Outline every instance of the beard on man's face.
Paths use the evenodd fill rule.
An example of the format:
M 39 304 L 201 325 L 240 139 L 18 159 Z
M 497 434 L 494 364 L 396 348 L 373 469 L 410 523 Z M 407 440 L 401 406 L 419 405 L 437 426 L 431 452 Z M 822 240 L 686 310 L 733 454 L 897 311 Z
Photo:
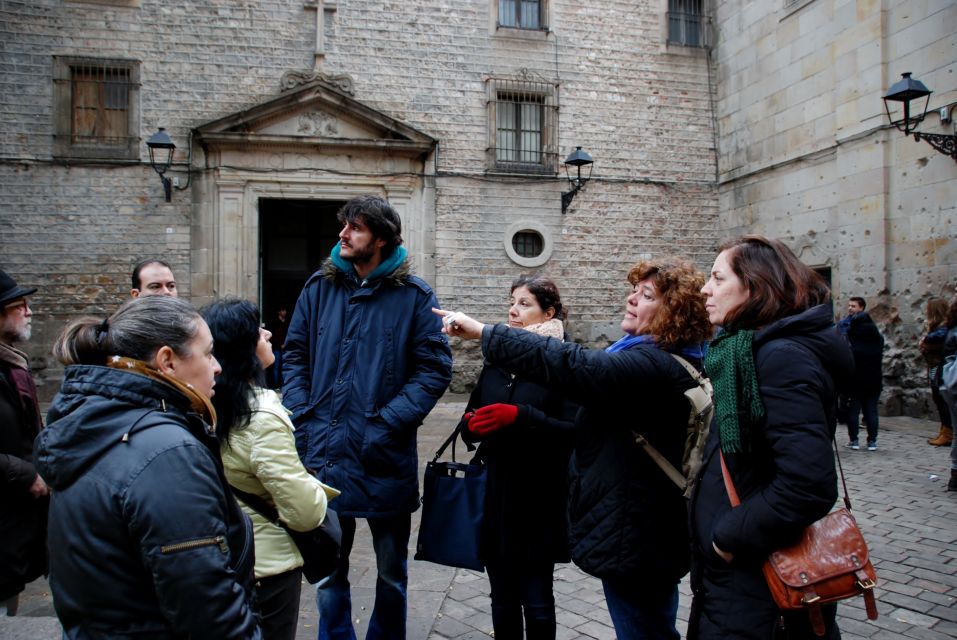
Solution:
M 351 245 L 350 244 L 351 255 L 342 255 L 341 257 L 350 263 L 361 264 L 368 262 L 375 256 L 375 247 L 371 245 L 357 248 Z

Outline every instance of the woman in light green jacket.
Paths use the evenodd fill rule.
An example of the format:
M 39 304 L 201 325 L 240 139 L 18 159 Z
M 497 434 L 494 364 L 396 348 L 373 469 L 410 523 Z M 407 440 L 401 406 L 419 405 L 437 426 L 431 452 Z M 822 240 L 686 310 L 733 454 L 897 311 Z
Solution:
M 327 501 L 339 492 L 322 484 L 303 467 L 295 446 L 292 422 L 277 393 L 263 387 L 264 371 L 274 360 L 269 331 L 261 328 L 259 308 L 247 300 L 232 299 L 213 303 L 203 308 L 202 313 L 214 338 L 214 353 L 223 370 L 217 378 L 213 403 L 217 413 L 217 429 L 226 476 L 232 487 L 263 499 L 276 508 L 281 521 L 293 530 L 306 531 L 316 528 L 325 517 Z M 268 640 L 291 640 L 295 638 L 301 587 L 303 558 L 287 532 L 240 501 L 242 508 L 252 518 L 255 543 L 255 572 L 264 638 Z

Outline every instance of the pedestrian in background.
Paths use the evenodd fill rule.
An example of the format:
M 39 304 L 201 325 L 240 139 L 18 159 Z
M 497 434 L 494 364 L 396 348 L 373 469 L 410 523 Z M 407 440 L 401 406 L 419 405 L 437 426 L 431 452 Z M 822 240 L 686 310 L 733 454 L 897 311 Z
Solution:
M 214 338 L 213 353 L 223 369 L 216 379 L 216 392 L 212 400 L 217 416 L 216 432 L 220 442 L 226 477 L 231 486 L 260 498 L 277 510 L 280 520 L 294 531 L 307 531 L 317 528 L 325 516 L 328 497 L 338 495 L 337 491 L 323 485 L 303 467 L 296 450 L 292 422 L 277 393 L 264 387 L 264 369 L 274 362 L 269 331 L 260 327 L 259 309 L 249 300 L 232 299 L 212 303 L 200 310 Z M 287 532 L 244 503 L 241 494 L 238 499 L 253 523 L 255 546 L 255 579 L 264 640 L 294 640 L 296 635 L 301 591 L 303 557 Z
M 488 467 L 481 554 L 489 576 L 494 634 L 498 640 L 555 640 L 556 619 L 553 589 L 554 563 L 570 561 L 566 522 L 567 470 L 577 405 L 566 402 L 562 393 L 488 363 L 483 368 L 467 404 L 461 432 L 466 443 L 479 442 L 478 455 Z M 511 284 L 507 325 L 562 342 L 566 313 L 556 283 L 542 276 L 521 276 Z
M 484 325 L 464 314 L 435 310 L 445 318 L 448 335 L 481 341 L 486 362 L 546 387 L 582 405 L 570 465 L 569 530 L 572 560 L 584 571 L 601 579 L 610 615 L 619 640 L 652 638 L 677 640 L 678 582 L 690 567 L 686 501 L 681 491 L 635 440 L 635 432 L 642 434 L 675 468 L 681 468 L 690 406 L 683 392 L 699 384 L 672 354 L 677 354 L 700 371 L 706 340 L 711 332 L 700 291 L 705 277 L 690 262 L 675 257 L 638 262 L 626 276 L 630 286 L 621 327 L 625 335 L 605 350 L 588 349 L 579 344 L 563 342 L 504 325 Z
M 851 297 L 848 306 L 848 311 L 846 337 L 852 349 L 855 366 L 855 374 L 849 384 L 847 391 L 847 429 L 849 441 L 846 446 L 854 450 L 859 450 L 859 427 L 862 411 L 867 433 L 867 451 L 876 451 L 879 428 L 878 404 L 883 384 L 882 366 L 884 339 L 875 323 L 866 311 L 866 301 L 860 297 Z
M 125 304 L 107 320 L 86 317 L 68 324 L 55 341 L 54 355 L 66 368 L 62 385 L 49 410 L 48 424 L 34 444 L 37 469 L 52 489 L 49 526 L 50 584 L 55 608 L 67 638 L 148 638 L 261 639 L 253 583 L 253 541 L 251 524 L 233 498 L 224 475 L 215 430 L 215 411 L 209 402 L 220 367 L 213 354 L 213 339 L 205 322 L 187 301 L 167 296 L 143 296 Z
M 18 610 L 19 596 L 27 584 L 46 572 L 47 556 L 45 541 L 49 489 L 36 470 L 33 460 L 33 442 L 42 427 L 42 423 L 36 389 L 29 367 L 27 354 L 15 346 L 30 339 L 32 311 L 28 298 L 38 289 L 21 287 L 5 272 L 0 269 L 0 515 L 0 605 L 7 616 L 15 616 Z
M 694 596 L 688 635 L 689 640 L 768 639 L 776 636 L 782 620 L 788 640 L 816 639 L 806 612 L 784 614 L 775 607 L 761 568 L 770 552 L 796 542 L 804 528 L 828 513 L 837 498 L 836 476 L 832 441 L 835 433 L 836 389 L 854 373 L 852 353 L 834 326 L 829 291 L 822 277 L 800 262 L 782 242 L 757 236 L 745 236 L 722 245 L 704 289 L 710 323 L 723 329 L 710 344 L 704 365 L 714 388 L 716 415 L 704 453 L 702 473 L 690 503 L 694 558 L 691 583 Z M 836 604 L 822 605 L 828 639 L 841 638 L 835 621 Z M 742 504 L 732 509 L 722 475 L 722 455 Z
M 929 439 L 928 443 L 934 446 L 950 446 L 953 438 L 953 425 L 950 410 L 940 392 L 941 372 L 941 366 L 943 362 L 943 347 L 947 332 L 947 322 L 948 304 L 946 300 L 937 296 L 928 300 L 926 307 L 926 333 L 921 339 L 918 345 L 927 365 L 927 377 L 933 400 L 940 419 L 940 429 L 936 437 Z

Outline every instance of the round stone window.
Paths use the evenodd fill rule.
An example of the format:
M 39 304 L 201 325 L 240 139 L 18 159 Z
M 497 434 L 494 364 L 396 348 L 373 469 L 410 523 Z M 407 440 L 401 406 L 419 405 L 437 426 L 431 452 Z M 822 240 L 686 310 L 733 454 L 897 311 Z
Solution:
M 504 242 L 507 255 L 514 262 L 524 267 L 537 267 L 542 265 L 550 258 L 553 243 L 549 231 L 540 223 L 536 221 L 519 221 L 509 226 L 505 234 Z

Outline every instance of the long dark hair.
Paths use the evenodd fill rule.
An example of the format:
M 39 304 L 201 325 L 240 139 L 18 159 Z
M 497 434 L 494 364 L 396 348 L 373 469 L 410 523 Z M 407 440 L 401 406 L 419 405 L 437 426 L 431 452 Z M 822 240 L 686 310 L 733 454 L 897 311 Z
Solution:
M 567 310 L 563 305 L 557 285 L 550 279 L 539 275 L 520 275 L 511 285 L 510 293 L 514 293 L 517 288 L 526 287 L 535 298 L 544 313 L 550 308 L 554 309 L 554 318 L 563 321 L 567 318 Z
M 123 305 L 107 320 L 91 317 L 83 317 L 68 324 L 58 335 L 53 348 L 53 356 L 63 365 L 82 364 L 105 365 L 108 357 L 114 355 L 122 356 L 151 363 L 160 347 L 168 346 L 179 356 L 183 357 L 189 354 L 188 344 L 196 337 L 200 316 L 194 307 L 184 300 L 167 296 L 145 296 L 130 300 Z
M 216 394 L 211 398 L 218 417 L 216 429 L 221 442 L 228 444 L 229 432 L 247 426 L 254 408 L 252 397 L 254 386 L 262 386 L 264 382 L 264 371 L 255 351 L 260 337 L 260 311 L 256 305 L 247 300 L 233 298 L 210 303 L 202 308 L 200 312 L 208 325 L 214 340 L 214 355 L 223 369 L 216 379 Z
M 755 328 L 764 326 L 781 318 L 796 314 L 831 300 L 830 292 L 822 276 L 799 260 L 783 242 L 758 235 L 747 235 L 724 243 L 719 249 L 719 253 L 727 250 L 730 267 L 750 293 L 749 298 L 741 305 L 728 313 L 724 321 L 725 327 Z

